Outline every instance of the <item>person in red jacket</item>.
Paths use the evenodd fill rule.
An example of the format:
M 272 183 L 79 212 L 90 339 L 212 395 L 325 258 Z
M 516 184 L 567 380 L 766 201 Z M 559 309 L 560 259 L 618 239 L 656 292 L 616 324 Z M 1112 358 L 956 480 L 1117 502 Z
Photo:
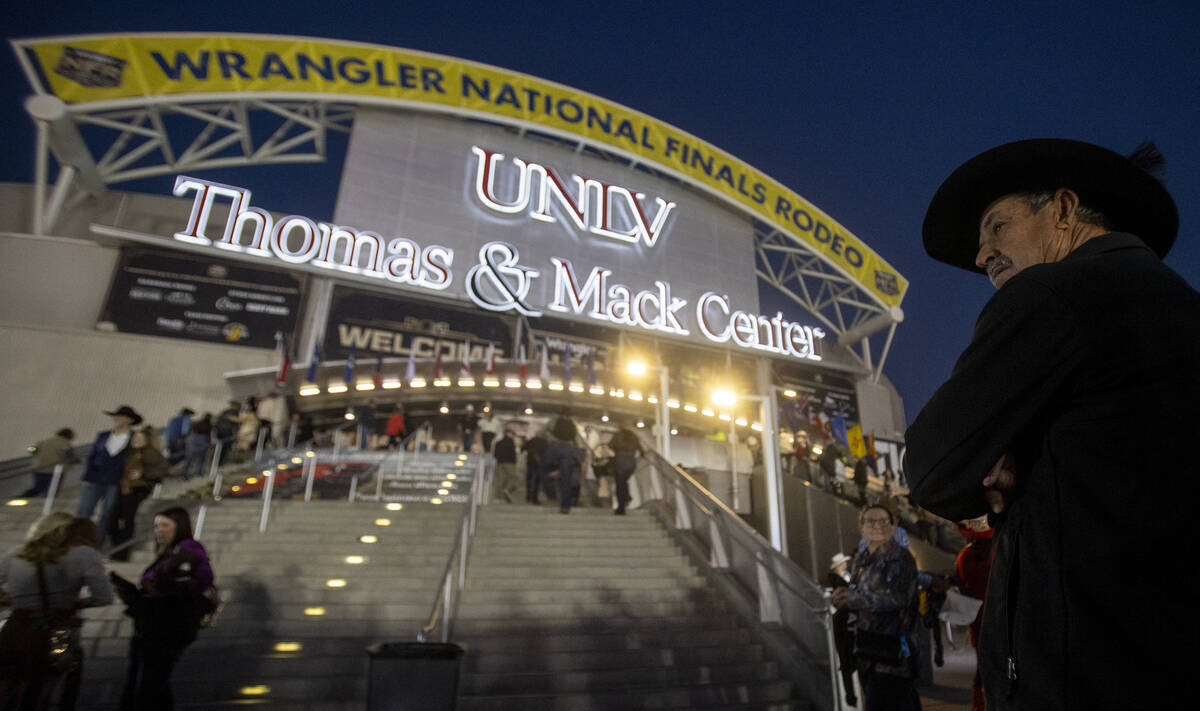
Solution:
M 957 556 L 955 566 L 962 593 L 978 600 L 984 600 L 993 557 L 992 540 L 994 531 L 987 522 L 987 516 L 956 524 L 959 531 L 967 541 Z M 978 667 L 972 683 L 972 711 L 985 711 L 984 694 Z M 982 610 L 982 606 L 969 628 L 970 640 L 973 647 L 978 647 Z
M 387 421 L 385 432 L 388 438 L 388 448 L 395 448 L 407 433 L 403 407 L 397 403 L 394 407 L 392 412 Z

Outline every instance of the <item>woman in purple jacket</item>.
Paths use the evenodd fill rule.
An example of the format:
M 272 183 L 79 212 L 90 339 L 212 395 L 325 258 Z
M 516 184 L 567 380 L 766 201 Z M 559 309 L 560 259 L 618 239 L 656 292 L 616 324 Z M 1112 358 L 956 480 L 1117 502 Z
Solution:
M 143 573 L 135 591 L 131 583 L 118 584 L 119 593 L 129 606 L 127 612 L 134 618 L 134 633 L 131 639 L 126 681 L 121 702 L 121 710 L 169 711 L 173 706 L 169 678 L 184 649 L 194 640 L 205 610 L 203 593 L 213 586 L 213 572 L 204 547 L 192 537 L 190 518 L 185 508 L 173 507 L 161 512 L 154 517 L 154 530 L 158 555 Z

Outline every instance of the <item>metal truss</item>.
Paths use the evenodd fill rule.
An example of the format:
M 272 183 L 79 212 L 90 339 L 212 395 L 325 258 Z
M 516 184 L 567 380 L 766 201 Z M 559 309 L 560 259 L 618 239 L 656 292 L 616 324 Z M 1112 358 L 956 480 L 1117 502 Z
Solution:
M 107 185 L 153 176 L 238 166 L 326 161 L 327 131 L 350 132 L 355 108 L 353 104 L 318 100 L 288 100 L 242 97 L 221 101 L 187 102 L 173 101 L 104 108 L 67 107 L 52 121 L 40 121 L 35 206 L 35 234 L 52 228 L 64 205 L 102 192 Z M 45 203 L 46 155 L 52 152 L 61 168 L 49 204 Z
M 871 370 L 874 382 L 878 382 L 897 326 L 903 315 L 899 308 L 882 306 L 854 280 L 838 270 L 823 256 L 812 250 L 807 244 L 760 221 L 755 220 L 756 273 L 760 279 L 794 301 L 819 320 L 838 337 L 838 343 L 846 348 L 866 369 Z M 873 358 L 871 337 L 886 329 L 887 334 L 877 356 Z

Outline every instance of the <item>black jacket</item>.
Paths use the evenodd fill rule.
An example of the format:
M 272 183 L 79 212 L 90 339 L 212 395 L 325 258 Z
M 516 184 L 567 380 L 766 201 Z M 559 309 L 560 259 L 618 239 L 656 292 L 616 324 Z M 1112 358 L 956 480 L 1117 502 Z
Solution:
M 1086 242 L 1060 262 L 1029 267 L 1011 279 L 990 300 L 979 317 L 971 343 L 959 359 L 948 382 L 937 391 L 906 433 L 906 471 L 915 503 L 947 519 L 962 520 L 988 512 L 981 481 L 1003 454 L 1015 456 L 1018 488 L 1006 512 L 996 518 L 995 556 L 985 606 L 979 659 L 990 711 L 1013 709 L 1123 709 L 1177 706 L 1190 693 L 1182 666 L 1194 635 L 1193 596 L 1176 589 L 1143 591 L 1125 575 L 1150 569 L 1184 575 L 1177 548 L 1192 539 L 1196 511 L 1193 496 L 1200 473 L 1195 456 L 1180 456 L 1200 431 L 1200 295 L 1134 236 L 1115 232 Z
M 497 463 L 516 463 L 516 447 L 515 442 L 510 436 L 505 436 L 496 442 L 493 452 L 496 459 Z

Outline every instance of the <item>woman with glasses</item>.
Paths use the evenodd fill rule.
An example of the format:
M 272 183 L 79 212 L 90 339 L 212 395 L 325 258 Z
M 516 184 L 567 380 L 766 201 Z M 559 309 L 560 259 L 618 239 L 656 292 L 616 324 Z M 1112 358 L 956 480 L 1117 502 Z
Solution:
M 850 609 L 848 624 L 854 635 L 854 654 L 864 691 L 866 711 L 918 711 L 921 707 L 915 688 L 917 672 L 916 654 L 917 590 L 917 569 L 915 560 L 908 550 L 893 539 L 896 523 L 895 514 L 882 503 L 864 506 L 859 515 L 860 530 L 866 545 L 854 558 L 849 587 L 835 589 L 832 597 L 833 605 Z

